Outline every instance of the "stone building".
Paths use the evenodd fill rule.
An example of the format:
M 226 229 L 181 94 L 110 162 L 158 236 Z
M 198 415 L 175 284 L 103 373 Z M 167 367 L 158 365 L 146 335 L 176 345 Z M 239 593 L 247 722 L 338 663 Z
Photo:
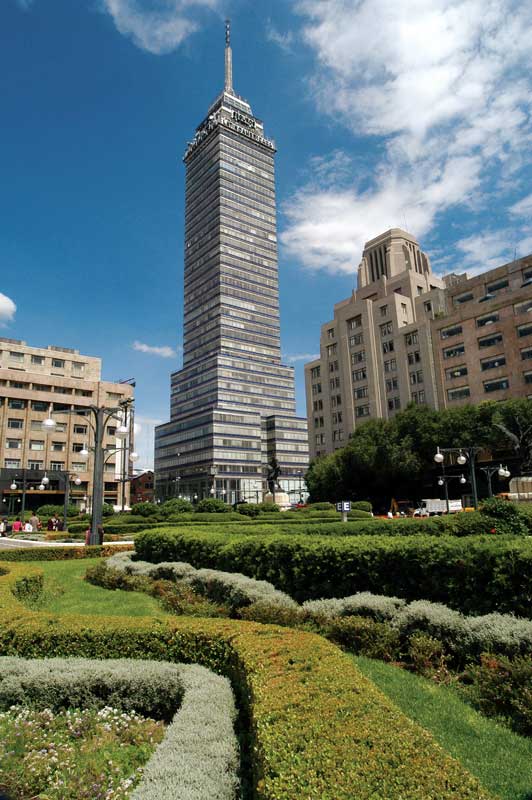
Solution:
M 34 508 L 47 503 L 62 504 L 64 496 L 66 474 L 71 476 L 70 499 L 80 507 L 91 507 L 93 457 L 90 449 L 93 443 L 91 427 L 83 412 L 90 405 L 112 407 L 133 398 L 133 386 L 129 383 L 115 383 L 101 380 L 101 360 L 69 348 L 49 346 L 42 348 L 29 346 L 21 340 L 0 338 L 0 507 L 2 511 L 20 509 L 23 502 L 26 508 Z M 111 450 L 123 445 L 114 435 L 120 419 L 107 426 L 104 436 L 104 445 L 110 451 L 105 464 L 104 498 L 106 502 L 116 505 L 122 502 L 122 485 L 125 485 L 125 504 L 129 503 L 129 488 L 126 480 L 123 484 L 124 471 L 123 452 L 112 454 Z M 57 424 L 53 432 L 43 432 L 42 421 L 51 415 Z M 129 424 L 129 446 L 133 447 L 133 425 Z M 78 486 L 73 482 L 76 476 L 82 481 Z M 79 454 L 88 448 L 88 457 Z M 10 489 L 15 481 L 17 489 Z M 81 414 L 70 413 L 77 409 Z M 42 483 L 44 476 L 49 480 Z

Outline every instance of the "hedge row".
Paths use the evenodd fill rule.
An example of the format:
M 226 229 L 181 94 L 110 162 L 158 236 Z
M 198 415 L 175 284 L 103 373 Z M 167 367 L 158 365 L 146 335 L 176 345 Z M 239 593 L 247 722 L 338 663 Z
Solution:
M 0 553 L 0 562 L 17 562 L 46 561 L 79 559 L 100 557 L 109 557 L 118 552 L 123 551 L 131 551 L 134 547 L 130 544 L 103 545 L 72 547 L 48 546 L 47 547 L 35 546 L 28 548 L 19 548 L 11 550 L 2 550 Z
M 254 800 L 369 800 L 375 798 L 382 800 L 489 800 L 490 795 L 460 764 L 445 753 L 428 733 L 406 718 L 352 663 L 339 649 L 319 636 L 298 631 L 229 620 L 184 618 L 155 622 L 149 618 L 61 616 L 29 611 L 17 602 L 10 590 L 17 578 L 38 571 L 34 565 L 12 564 L 10 574 L 0 578 L 0 651 L 6 654 L 33 657 L 78 655 L 93 658 L 138 658 L 173 661 L 198 662 L 229 677 L 242 708 L 248 715 L 248 730 L 251 741 L 253 793 Z
M 532 541 L 527 537 L 507 537 L 471 536 L 467 538 L 406 536 L 309 537 L 297 534 L 244 536 L 239 534 L 185 533 L 162 529 L 138 534 L 135 541 L 138 557 L 147 561 L 187 561 L 197 568 L 205 567 L 229 571 L 238 571 L 250 577 L 268 581 L 300 602 L 310 599 L 347 596 L 362 591 L 399 596 L 409 601 L 423 599 L 446 604 L 465 613 L 488 613 L 496 611 L 532 618 Z
M 132 711 L 170 723 L 163 740 L 142 770 L 142 778 L 130 797 L 140 800 L 175 800 L 178 784 L 180 800 L 210 799 L 235 800 L 238 784 L 238 744 L 233 726 L 237 714 L 229 682 L 203 667 L 142 660 L 122 659 L 97 660 L 72 658 L 62 659 L 26 659 L 0 656 L 0 709 L 6 710 L 13 705 L 40 709 L 49 708 L 56 712 L 71 708 L 100 708 L 110 706 L 128 713 Z

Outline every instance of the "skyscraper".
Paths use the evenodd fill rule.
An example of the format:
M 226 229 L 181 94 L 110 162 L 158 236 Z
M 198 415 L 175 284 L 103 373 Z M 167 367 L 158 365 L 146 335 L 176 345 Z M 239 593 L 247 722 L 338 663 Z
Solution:
M 226 22 L 225 84 L 185 151 L 186 177 L 183 368 L 171 376 L 170 422 L 155 429 L 155 472 L 159 496 L 218 496 L 230 501 L 260 499 L 263 495 L 266 466 L 275 455 L 282 471 L 280 482 L 286 491 L 298 492 L 308 458 L 306 420 L 295 416 L 294 368 L 281 364 L 274 166 L 275 144 L 265 135 L 262 121 L 255 117 L 248 102 L 233 91 L 230 27 Z

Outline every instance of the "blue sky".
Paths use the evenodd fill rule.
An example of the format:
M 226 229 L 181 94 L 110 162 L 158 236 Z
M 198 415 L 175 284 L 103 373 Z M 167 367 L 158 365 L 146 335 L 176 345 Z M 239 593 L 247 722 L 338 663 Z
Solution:
M 185 145 L 223 84 L 224 16 L 232 17 L 235 88 L 265 122 L 266 133 L 276 140 L 282 339 L 284 359 L 296 367 L 298 411 L 304 414 L 303 362 L 318 350 L 319 326 L 332 316 L 332 306 L 352 291 L 364 241 L 393 226 L 405 227 L 418 237 L 437 271 L 482 271 L 532 251 L 531 76 L 532 5 L 504 0 L 280 0 L 267 3 L 237 0 L 2 0 L 0 11 L 1 48 L 2 144 L 0 157 L 0 335 L 23 339 L 32 345 L 60 344 L 103 358 L 105 379 L 135 378 L 140 450 L 146 464 L 150 454 L 149 432 L 154 422 L 168 419 L 169 374 L 181 364 L 184 172 L 181 160 Z

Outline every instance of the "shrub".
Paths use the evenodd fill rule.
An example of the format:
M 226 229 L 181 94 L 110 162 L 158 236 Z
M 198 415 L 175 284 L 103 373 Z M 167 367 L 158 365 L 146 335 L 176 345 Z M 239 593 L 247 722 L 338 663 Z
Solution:
M 408 646 L 408 658 L 412 665 L 416 673 L 426 676 L 432 676 L 437 671 L 446 671 L 446 666 L 447 658 L 444 653 L 444 647 L 441 641 L 424 633 L 418 632 L 409 637 Z
M 260 513 L 260 509 L 258 505 L 254 504 L 242 503 L 237 506 L 238 513 L 252 518 L 258 517 Z
M 153 562 L 183 560 L 197 567 L 239 571 L 251 577 L 267 580 L 299 601 L 336 596 L 346 596 L 362 591 L 401 597 L 409 601 L 424 598 L 469 613 L 481 614 L 496 611 L 526 617 L 532 616 L 532 542 L 526 537 L 431 537 L 356 536 L 348 537 L 260 534 L 252 536 L 203 532 L 199 533 L 159 529 L 138 534 L 135 543 L 139 558 Z
M 193 505 L 189 501 L 182 498 L 174 498 L 176 499 L 169 500 L 162 504 L 158 508 L 159 514 L 162 518 L 166 518 L 185 513 L 189 513 L 193 511 Z
M 265 601 L 258 601 L 249 605 L 241 607 L 238 611 L 238 616 L 240 619 L 258 622 L 265 624 L 271 624 L 292 627 L 300 626 L 305 624 L 306 620 L 305 616 L 300 607 L 296 606 L 287 606 L 279 604 L 272 604 Z
M 251 780 L 254 800 L 293 800 L 310 797 L 325 800 L 362 800 L 373 796 L 383 800 L 425 800 L 431 796 L 440 800 L 489 800 L 489 795 L 456 760 L 445 754 L 432 737 L 409 720 L 374 687 L 334 645 L 310 633 L 231 620 L 177 618 L 156 622 L 150 618 L 93 618 L 32 612 L 22 607 L 9 591 L 16 578 L 38 571 L 33 565 L 13 564 L 8 575 L 0 578 L 0 653 L 28 656 L 63 656 L 73 654 L 94 658 L 125 657 L 159 660 L 199 662 L 229 677 L 241 703 L 242 717 L 253 757 Z M 208 770 L 206 757 L 195 758 L 200 770 Z M 157 794 L 157 798 L 168 800 L 168 795 Z
M 260 511 L 266 513 L 275 513 L 280 512 L 280 508 L 276 503 L 271 503 L 264 502 L 257 504 Z
M 354 653 L 364 655 L 368 657 L 388 661 L 394 660 L 399 657 L 400 649 L 399 633 L 388 625 L 360 616 L 347 616 L 332 620 L 326 627 L 325 632 L 328 638 Z
M 222 500 L 215 498 L 204 498 L 197 503 L 196 508 L 196 512 L 203 513 L 227 513 L 231 511 L 231 508 Z
M 153 517 L 157 516 L 159 512 L 159 508 L 156 504 L 146 501 L 134 504 L 131 509 L 131 514 L 135 516 L 143 517 L 144 518 L 149 517 Z
M 62 505 L 45 504 L 37 509 L 37 515 L 43 519 L 49 518 L 54 516 L 63 518 L 64 514 L 64 506 Z M 79 509 L 77 506 L 70 504 L 67 508 L 67 517 L 76 517 L 79 513 Z M 26 516 L 28 516 L 28 512 L 26 512 Z
M 526 515 L 522 513 L 517 505 L 511 502 L 498 498 L 493 497 L 484 500 L 480 508 L 480 514 L 487 517 L 495 522 L 495 527 L 499 529 L 504 533 L 516 535 L 527 535 L 529 531 L 528 521 Z
M 352 501 L 351 506 L 352 510 L 359 510 L 368 512 L 372 512 L 373 509 L 371 501 Z
M 528 657 L 520 657 L 512 660 L 505 657 L 483 654 L 480 665 L 469 667 L 464 677 L 467 685 L 461 690 L 466 698 L 485 715 L 503 719 L 520 734 L 528 736 L 532 735 L 532 659 Z
M 315 511 L 322 511 L 329 510 L 336 511 L 335 505 L 329 502 L 317 502 L 315 503 L 308 504 L 306 508 Z
M 369 617 L 377 621 L 385 621 L 393 619 L 399 610 L 406 605 L 406 601 L 398 598 L 372 594 L 368 592 L 362 592 L 357 594 L 341 598 L 335 598 L 306 601 L 302 607 L 304 612 L 314 618 L 328 619 L 350 615 Z
M 112 505 L 108 503 L 104 502 L 102 508 L 102 517 L 107 518 L 113 516 L 115 512 L 114 509 L 113 505 Z

